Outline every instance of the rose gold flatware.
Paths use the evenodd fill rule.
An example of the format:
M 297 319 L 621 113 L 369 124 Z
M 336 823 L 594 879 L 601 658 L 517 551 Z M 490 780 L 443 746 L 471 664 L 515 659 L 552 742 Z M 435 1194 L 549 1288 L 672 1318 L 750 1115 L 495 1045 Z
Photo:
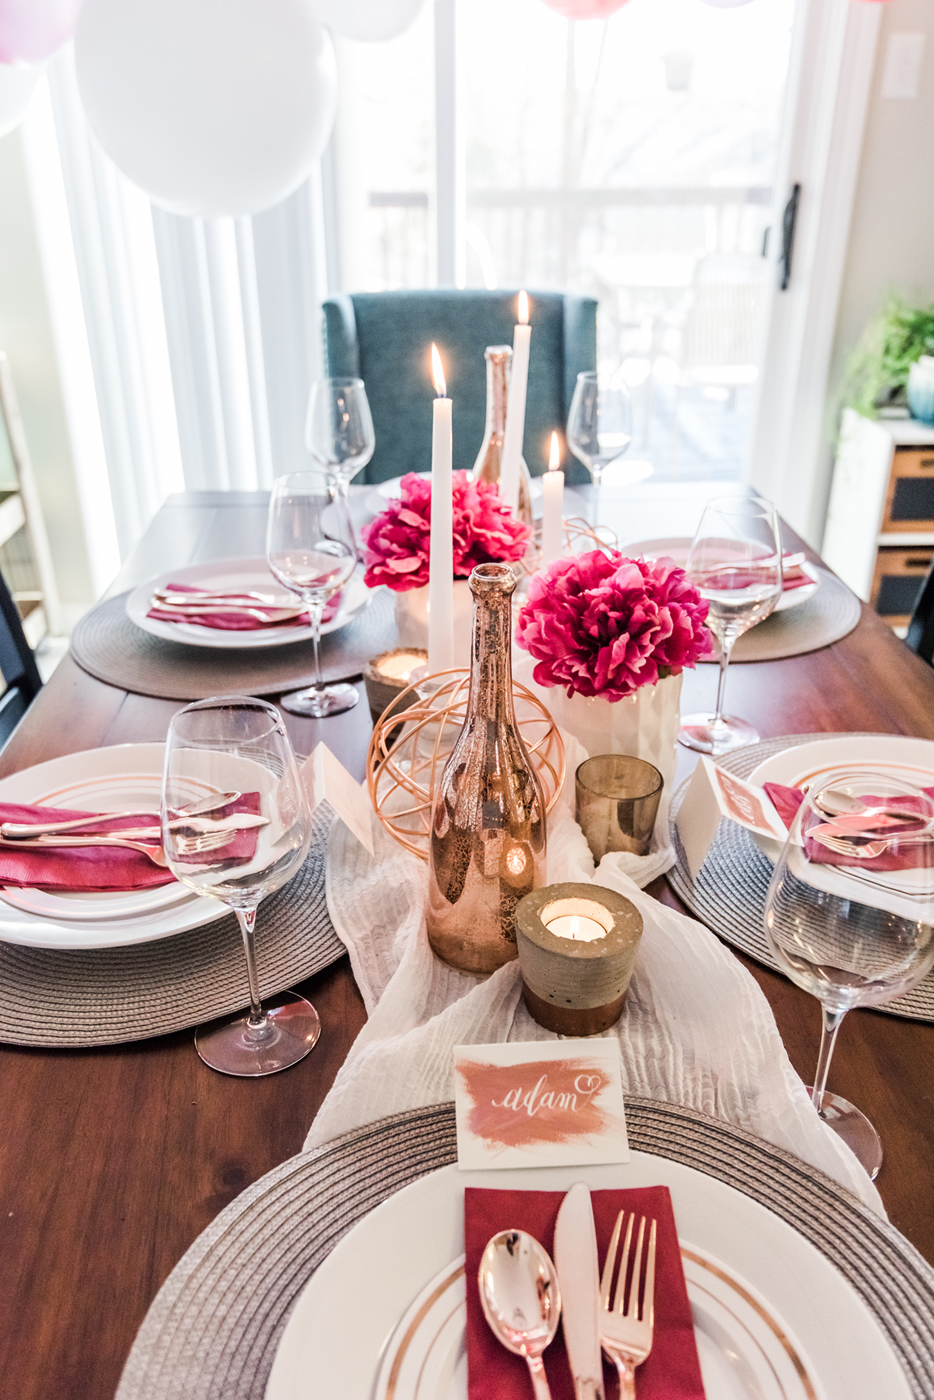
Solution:
M 639 1219 L 637 1240 L 632 1259 L 632 1270 L 628 1301 L 624 1309 L 625 1284 L 630 1264 L 630 1252 L 635 1216 L 630 1213 L 619 1261 L 618 1278 L 614 1301 L 610 1302 L 618 1247 L 625 1211 L 619 1211 L 601 1277 L 600 1343 L 604 1351 L 615 1364 L 618 1372 L 620 1400 L 635 1400 L 635 1370 L 648 1356 L 652 1347 L 654 1320 L 654 1293 L 656 1238 L 656 1220 L 651 1220 L 647 1245 L 645 1249 L 646 1216 Z
M 111 819 L 138 818 L 149 818 L 159 821 L 161 817 L 161 809 L 143 809 L 108 813 L 104 813 L 63 821 L 17 823 L 13 822 L 0 823 L 0 839 L 10 840 L 29 839 L 36 836 L 61 832 L 98 824 Z M 198 817 L 209 817 L 211 813 L 231 804 L 240 798 L 241 792 L 232 791 L 219 794 L 214 794 L 173 811 L 173 816 L 180 821 Z
M 480 1299 L 485 1319 L 502 1346 L 526 1359 L 536 1400 L 552 1400 L 541 1355 L 555 1337 L 562 1306 L 558 1278 L 552 1259 L 535 1238 L 522 1230 L 506 1230 L 492 1237 L 482 1254 L 478 1277 Z
M 63 835 L 57 836 L 43 836 L 28 840 L 11 841 L 0 839 L 0 844 L 10 849 L 23 850 L 90 848 L 104 848 L 113 847 L 137 850 L 161 868 L 169 868 L 162 846 L 124 836 L 103 835 L 99 836 Z M 222 849 L 234 839 L 234 833 L 220 831 L 197 836 L 181 838 L 176 844 L 180 855 L 203 854 Z

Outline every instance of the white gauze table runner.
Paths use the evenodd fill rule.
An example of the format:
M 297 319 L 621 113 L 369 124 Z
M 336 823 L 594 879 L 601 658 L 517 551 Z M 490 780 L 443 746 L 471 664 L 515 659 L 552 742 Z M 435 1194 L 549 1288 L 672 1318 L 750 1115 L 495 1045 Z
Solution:
M 629 898 L 641 911 L 645 925 L 633 979 L 621 1020 L 604 1034 L 619 1041 L 624 1093 L 685 1105 L 755 1134 L 817 1166 L 884 1216 L 882 1203 L 868 1176 L 838 1137 L 821 1122 L 788 1059 L 767 1001 L 748 971 L 704 926 L 646 896 L 624 866 L 645 885 L 671 862 L 666 848 L 642 859 L 618 855 L 605 856 L 596 875 L 590 851 L 565 799 L 558 803 L 548 819 L 548 881 L 596 882 Z M 331 831 L 327 866 L 327 903 L 334 926 L 345 945 L 369 1017 L 308 1133 L 306 1149 L 392 1114 L 453 1099 L 452 1051 L 456 1045 L 557 1039 L 533 1020 L 522 1001 L 519 966 L 515 960 L 486 978 L 445 967 L 432 953 L 426 934 L 427 865 L 397 844 L 374 820 L 375 858 L 337 821 Z

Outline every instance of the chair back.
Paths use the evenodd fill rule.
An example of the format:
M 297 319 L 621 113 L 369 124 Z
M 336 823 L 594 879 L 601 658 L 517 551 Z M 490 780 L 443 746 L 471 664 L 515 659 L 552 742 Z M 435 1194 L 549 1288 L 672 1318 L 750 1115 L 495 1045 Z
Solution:
M 518 292 L 442 289 L 333 296 L 324 301 L 326 364 L 330 376 L 354 375 L 364 379 L 374 422 L 376 449 L 362 479 L 374 482 L 430 468 L 433 391 L 429 360 L 431 342 L 438 344 L 453 405 L 453 464 L 455 471 L 473 467 L 484 435 L 486 398 L 485 348 L 497 344 L 512 344 Z M 563 435 L 577 374 L 596 367 L 596 300 L 570 294 L 529 292 L 532 328 L 525 433 L 525 458 L 533 475 L 547 470 L 550 433 L 556 429 Z M 570 479 L 588 480 L 586 471 L 572 460 L 564 465 Z
M 0 698 L 0 745 L 5 742 L 42 686 L 34 655 L 26 638 L 18 610 L 5 581 L 0 574 L 0 672 L 5 687 Z
M 907 646 L 930 665 L 934 665 L 934 563 L 923 582 L 910 619 L 905 639 Z

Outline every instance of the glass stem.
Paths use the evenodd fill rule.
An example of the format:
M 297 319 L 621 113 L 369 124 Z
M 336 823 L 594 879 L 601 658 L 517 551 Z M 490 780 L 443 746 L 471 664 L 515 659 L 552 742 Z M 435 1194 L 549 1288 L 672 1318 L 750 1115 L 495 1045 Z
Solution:
M 812 1091 L 812 1102 L 820 1114 L 830 1063 L 839 1029 L 845 1014 L 845 1010 L 833 1010 L 822 1004 L 822 1034 L 817 1068 Z
M 723 724 L 723 709 L 726 675 L 731 653 L 735 638 L 729 638 L 723 637 L 720 642 L 720 663 L 714 725 Z
M 307 600 L 307 606 L 313 633 L 314 659 L 314 678 L 313 692 L 320 697 L 325 689 L 321 671 L 319 647 L 321 622 L 323 614 L 323 604 Z
M 234 911 L 241 930 L 246 958 L 250 993 L 250 1011 L 247 1025 L 254 1030 L 261 1030 L 267 1023 L 267 1019 L 261 1005 L 258 979 L 255 960 L 254 934 L 256 918 L 256 908 L 245 910 L 239 908 Z
M 595 465 L 592 467 L 593 493 L 593 527 L 596 531 L 599 525 L 601 494 L 601 487 L 603 472 L 603 465 Z

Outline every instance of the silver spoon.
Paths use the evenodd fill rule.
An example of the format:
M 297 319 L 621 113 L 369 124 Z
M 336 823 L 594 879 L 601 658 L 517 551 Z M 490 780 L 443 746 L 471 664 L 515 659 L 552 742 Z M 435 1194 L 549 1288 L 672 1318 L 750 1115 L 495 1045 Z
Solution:
M 42 834 L 52 834 L 98 824 L 111 818 L 144 817 L 161 818 L 160 810 L 143 809 L 145 810 L 103 813 L 78 819 L 72 819 L 62 822 L 37 823 L 18 823 L 8 822 L 0 824 L 0 839 L 7 840 L 27 839 Z M 230 804 L 237 800 L 242 794 L 237 791 L 211 795 L 173 811 L 174 818 L 178 820 L 207 814 Z
M 488 1242 L 481 1259 L 478 1280 L 481 1305 L 490 1329 L 505 1348 L 526 1358 L 536 1400 L 550 1400 L 550 1392 L 541 1355 L 555 1336 L 561 1312 L 560 1288 L 554 1264 L 545 1250 L 534 1237 L 521 1230 L 507 1230 L 496 1235 Z
M 914 820 L 918 820 L 919 813 L 904 812 L 888 803 L 870 806 L 859 799 L 837 789 L 827 788 L 820 791 L 813 798 L 815 805 L 829 816 L 840 816 L 859 815 L 864 816 L 882 814 Z M 892 798 L 893 803 L 897 803 L 898 798 Z

